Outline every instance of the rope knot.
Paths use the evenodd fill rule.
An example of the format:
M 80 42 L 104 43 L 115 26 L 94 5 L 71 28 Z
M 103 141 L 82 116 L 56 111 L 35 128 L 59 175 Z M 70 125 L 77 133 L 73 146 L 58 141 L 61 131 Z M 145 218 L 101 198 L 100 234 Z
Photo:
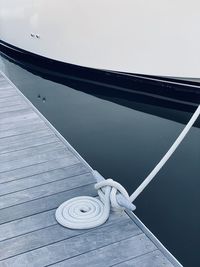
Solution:
M 96 184 L 95 183 L 95 188 L 98 192 L 98 194 L 102 202 L 105 203 L 109 201 L 113 210 L 121 211 L 125 209 L 126 207 L 122 205 L 123 204 L 118 202 L 117 196 L 120 192 L 127 200 L 128 201 L 130 201 L 130 198 L 128 193 L 124 187 L 119 183 L 111 179 L 107 179 L 99 182 Z
M 94 185 L 98 192 L 100 199 L 88 196 L 82 196 L 73 198 L 67 201 L 60 205 L 56 211 L 56 220 L 62 225 L 69 228 L 74 229 L 88 229 L 96 227 L 106 222 L 109 216 L 111 208 L 118 211 L 122 211 L 127 208 L 134 211 L 135 207 L 131 202 L 128 194 L 124 187 L 120 184 L 116 182 L 111 179 L 103 180 Z

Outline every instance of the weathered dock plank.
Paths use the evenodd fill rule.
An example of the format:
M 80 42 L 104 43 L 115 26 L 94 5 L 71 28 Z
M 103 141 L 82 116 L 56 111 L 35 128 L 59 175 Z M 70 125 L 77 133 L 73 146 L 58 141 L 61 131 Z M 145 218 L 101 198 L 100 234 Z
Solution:
M 90 168 L 53 127 L 30 103 L 4 75 L 0 72 L 0 267 L 15 267 L 28 266 L 32 267 L 53 266 L 90 266 L 94 267 L 101 266 L 135 266 L 139 267 L 146 266 L 152 267 L 165 266 L 181 266 L 168 252 L 157 243 L 156 239 L 151 237 L 138 222 L 133 220 L 132 215 L 112 213 L 108 221 L 103 225 L 94 229 L 84 230 L 70 230 L 59 225 L 55 219 L 55 210 L 63 202 L 75 196 L 87 195 L 97 197 L 97 193 L 94 187 L 95 180 Z
M 22 262 L 26 266 L 38 266 L 36 267 L 45 266 L 74 257 L 92 250 L 95 250 L 99 248 L 107 246 L 120 241 L 124 239 L 128 239 L 131 237 L 136 235 L 136 242 L 134 242 L 136 250 L 141 252 L 141 247 L 145 247 L 147 242 L 154 248 L 153 243 L 146 238 L 146 240 L 143 239 L 143 236 L 138 235 L 138 230 L 132 222 L 131 220 L 125 220 L 109 225 L 107 224 L 102 227 L 62 241 L 25 253 L 22 254 L 0 262 L 0 266 L 17 266 L 21 266 Z M 143 249 L 144 252 L 148 251 L 150 248 L 148 249 Z M 102 259 L 106 256 L 101 253 Z M 97 266 L 110 266 L 102 264 Z M 65 263 L 64 267 L 67 264 L 72 265 L 69 263 Z M 76 266 L 80 266 L 78 261 Z M 86 266 L 95 266 L 91 264 Z M 97 262 L 100 259 L 96 259 Z M 115 249 L 118 247 L 116 245 Z M 111 252 L 114 253 L 114 251 Z M 29 260 L 32 259 L 32 261 Z
M 17 121 L 17 117 L 22 117 L 32 115 L 34 115 L 32 114 L 36 115 L 31 109 L 29 106 L 28 108 L 24 110 L 14 111 L 7 112 L 3 113 L 0 114 L 0 119 L 2 124 L 7 119 L 8 121 L 12 119 Z
M 94 189 L 94 183 L 91 183 L 91 184 L 71 189 L 72 190 L 66 190 L 60 193 L 55 194 L 42 198 L 23 203 L 19 205 L 15 205 L 5 209 L 0 210 L 0 224 L 2 224 L 29 216 L 50 210 L 56 208 L 65 201 L 74 197 L 84 195 L 92 196 L 96 196 L 96 192 Z
M 126 239 L 123 239 L 119 241 L 114 242 L 110 244 L 108 243 L 104 246 L 99 248 L 93 249 L 91 248 L 89 252 L 85 253 L 80 253 L 76 258 L 72 258 L 67 261 L 65 260 L 61 262 L 55 264 L 51 264 L 51 266 L 56 266 L 63 267 L 67 265 L 71 267 L 80 266 L 92 266 L 96 267 L 107 266 L 111 266 L 131 257 L 138 257 L 142 256 L 147 253 L 154 251 L 156 248 L 154 244 L 143 234 L 135 235 L 130 232 Z M 126 228 L 125 231 L 126 233 Z
M 9 106 L 0 107 L 0 114 L 8 112 L 12 112 L 17 111 L 28 109 L 28 105 L 23 103 L 18 104 Z
M 18 95 L 14 97 L 12 97 L 12 98 L 9 102 L 4 100 L 5 101 L 1 101 L 1 108 L 14 106 L 22 104 L 26 104 L 24 100 L 19 96 Z
M 31 156 L 27 156 L 25 159 L 25 156 L 20 159 L 9 161 L 2 163 L 0 163 L 0 168 L 1 172 L 4 172 L 13 170 L 21 168 L 28 166 L 33 165 L 51 160 L 68 157 L 68 158 L 73 157 L 72 153 L 64 148 L 60 149 L 56 149 L 56 147 L 54 150 L 46 152 L 33 154 Z M 4 155 L 5 154 L 0 154 L 0 156 Z M 35 147 L 34 148 L 36 151 Z
M 173 264 L 158 250 L 151 252 L 144 255 L 143 256 L 134 258 L 128 261 L 126 261 L 112 266 L 121 267 L 152 267 L 150 266 L 159 267 L 163 266 L 168 267 L 173 267 Z
M 65 187 L 69 190 L 75 188 L 80 187 L 80 186 L 92 183 L 94 178 L 91 174 L 85 174 L 83 175 L 75 176 L 70 178 L 52 182 L 39 186 L 33 188 L 29 188 L 25 190 L 19 191 L 14 193 L 1 196 L 0 197 L 0 209 L 23 203 L 29 201 L 37 199 L 65 191 Z
M 66 158 L 62 158 L 60 159 L 54 160 L 41 163 L 36 164 L 38 165 L 33 165 L 25 167 L 20 169 L 16 169 L 11 171 L 5 172 L 0 173 L 0 179 L 1 183 L 10 182 L 8 181 L 18 180 L 27 177 L 32 176 L 37 174 L 41 174 L 45 172 L 49 172 L 49 171 L 57 169 L 66 167 L 72 165 L 73 163 Z
M 2 139 L 0 139 L 0 154 L 2 153 L 6 153 L 14 151 L 21 150 L 26 148 L 33 147 L 37 146 L 54 142 L 55 142 L 59 139 L 50 131 L 45 129 L 46 130 L 41 130 L 36 132 L 30 133 L 22 134 L 19 136 L 6 137 Z
M 18 180 L 5 183 L 0 186 L 1 189 L 0 196 L 20 191 L 27 189 L 29 189 L 37 186 L 46 184 L 61 180 L 66 179 L 69 177 L 77 176 L 88 172 L 88 171 L 83 164 L 79 163 L 78 164 L 72 165 L 66 168 L 59 169 L 51 171 L 37 175 L 31 176 L 21 179 Z
M 10 97 L 16 96 L 17 94 L 15 90 L 11 90 L 7 89 L 8 91 L 7 92 L 3 91 L 0 92 L 0 99 L 2 99 Z
M 32 116 L 32 118 L 21 118 L 19 121 L 15 122 L 17 121 L 2 123 L 2 125 L 0 120 L 0 134 L 3 136 L 1 137 L 12 136 L 12 131 L 19 131 L 19 135 L 21 131 L 25 133 L 31 132 L 27 129 L 30 127 L 34 127 L 34 125 L 40 125 L 45 123 L 36 116 Z M 27 131 L 24 130 L 26 127 Z M 11 133 L 10 135 L 9 132 L 11 132 Z M 15 135 L 17 135 L 17 134 L 13 134 Z M 34 131 L 30 131 L 32 132 Z
M 85 230 L 78 230 L 76 231 L 64 228 L 59 226 L 55 220 L 55 210 L 52 210 L 47 213 L 42 213 L 42 215 L 48 214 L 46 218 L 42 218 L 41 214 L 36 218 L 29 217 L 25 223 L 24 221 L 25 227 L 30 220 L 31 226 L 26 230 L 26 234 L 24 230 L 19 231 L 19 235 L 13 238 L 8 239 L 4 242 L 0 242 L 0 260 L 11 257 L 37 249 L 44 247 L 51 244 L 66 240 L 73 237 L 78 236 L 85 233 L 91 230 L 83 231 Z M 113 213 L 108 222 L 107 225 L 112 225 L 120 221 L 126 222 L 125 216 L 120 218 Z M 140 229 L 135 225 L 134 231 L 140 233 L 141 233 Z M 33 224 L 34 220 L 36 222 Z
M 6 137 L 14 136 L 22 134 L 35 132 L 40 130 L 41 128 L 45 126 L 44 122 L 38 121 L 32 121 L 32 123 L 26 123 L 25 127 L 23 124 L 14 125 L 13 128 L 11 124 L 9 124 L 7 130 L 4 126 L 4 130 L 2 132 L 0 129 L 0 139 Z
M 36 113 L 33 113 L 32 111 L 28 113 L 26 109 L 26 114 L 22 114 L 23 111 L 20 112 L 20 114 L 16 114 L 19 112 L 14 112 L 13 115 L 9 113 L 9 116 L 4 118 L 1 118 L 0 121 L 0 127 L 1 131 L 2 131 L 10 127 L 17 126 L 20 122 L 24 124 L 26 124 L 26 121 L 30 121 L 30 124 L 35 121 L 41 121 L 41 120 Z M 4 126 L 5 124 L 5 128 Z
M 41 145 L 42 146 L 28 148 L 23 150 L 10 152 L 8 153 L 0 154 L 0 164 L 4 162 L 11 161 L 20 160 L 24 160 L 28 157 L 40 157 L 40 153 L 41 154 L 52 151 L 65 148 L 66 152 L 67 151 L 69 150 L 63 144 L 58 141 L 53 143 Z M 1 167 L 0 168 L 2 171 Z M 3 168 L 3 165 L 2 166 Z

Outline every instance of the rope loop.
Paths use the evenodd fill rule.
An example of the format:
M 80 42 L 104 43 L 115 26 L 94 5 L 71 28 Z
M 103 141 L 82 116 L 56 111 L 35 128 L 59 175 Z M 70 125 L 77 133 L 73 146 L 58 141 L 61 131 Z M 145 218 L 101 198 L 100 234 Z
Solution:
M 117 198 L 118 193 L 121 193 L 129 202 L 129 196 L 127 192 L 124 187 L 120 184 L 116 182 L 111 179 L 106 180 L 102 181 L 95 184 L 95 189 L 97 189 L 100 200 L 96 198 L 87 196 L 76 197 L 69 200 L 63 203 L 56 211 L 56 220 L 62 225 L 68 228 L 73 229 L 88 229 L 96 227 L 101 225 L 105 223 L 109 217 L 111 208 L 116 211 L 121 211 L 125 209 L 125 208 L 122 204 L 118 203 Z
M 95 185 L 95 189 L 98 190 L 98 194 L 102 202 L 104 202 L 104 196 L 105 188 L 108 187 L 110 188 L 110 196 L 109 196 L 112 209 L 114 210 L 118 210 L 120 211 L 125 209 L 126 208 L 119 203 L 118 204 L 117 198 L 117 194 L 120 193 L 129 201 L 129 195 L 125 188 L 119 183 L 111 179 L 107 179 L 107 180 L 102 181 L 96 184 Z

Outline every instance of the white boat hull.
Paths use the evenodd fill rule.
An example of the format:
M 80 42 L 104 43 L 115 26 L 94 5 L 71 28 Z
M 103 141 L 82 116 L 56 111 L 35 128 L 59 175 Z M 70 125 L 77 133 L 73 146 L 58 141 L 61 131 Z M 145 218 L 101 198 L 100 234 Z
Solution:
M 199 14 L 200 6 L 200 2 L 196 0 L 189 1 L 175 0 L 153 0 L 151 1 L 141 0 L 43 0 L 0 0 L 0 40 L 19 48 L 54 60 L 91 68 L 149 75 L 185 78 L 200 78 L 200 18 Z

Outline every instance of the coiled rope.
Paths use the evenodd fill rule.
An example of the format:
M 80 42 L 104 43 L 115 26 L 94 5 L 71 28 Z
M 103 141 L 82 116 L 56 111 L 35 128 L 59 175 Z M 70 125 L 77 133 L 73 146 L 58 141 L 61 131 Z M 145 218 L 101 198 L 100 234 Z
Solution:
M 94 197 L 84 196 L 73 198 L 63 203 L 56 211 L 56 218 L 59 223 L 64 226 L 68 228 L 75 229 L 87 229 L 99 226 L 106 222 L 109 216 L 111 208 L 114 210 L 120 211 L 125 209 L 118 203 L 117 198 L 117 193 L 120 192 L 128 202 L 129 200 L 129 196 L 127 192 L 124 187 L 120 184 L 116 182 L 111 179 L 108 179 L 95 184 L 95 189 L 97 190 L 100 200 Z
M 62 225 L 68 228 L 75 229 L 87 229 L 96 227 L 101 225 L 106 222 L 109 216 L 111 209 L 121 211 L 126 208 L 132 210 L 136 209 L 132 203 L 141 193 L 148 185 L 169 159 L 181 143 L 199 116 L 200 114 L 200 104 L 197 109 L 183 130 L 174 143 L 168 151 L 161 160 L 143 182 L 130 197 L 124 187 L 120 184 L 116 182 L 111 179 L 104 180 L 96 171 L 92 171 L 94 175 L 99 182 L 95 184 L 95 188 L 97 191 L 100 199 L 95 198 L 87 196 L 76 197 L 65 202 L 56 210 L 56 220 Z

